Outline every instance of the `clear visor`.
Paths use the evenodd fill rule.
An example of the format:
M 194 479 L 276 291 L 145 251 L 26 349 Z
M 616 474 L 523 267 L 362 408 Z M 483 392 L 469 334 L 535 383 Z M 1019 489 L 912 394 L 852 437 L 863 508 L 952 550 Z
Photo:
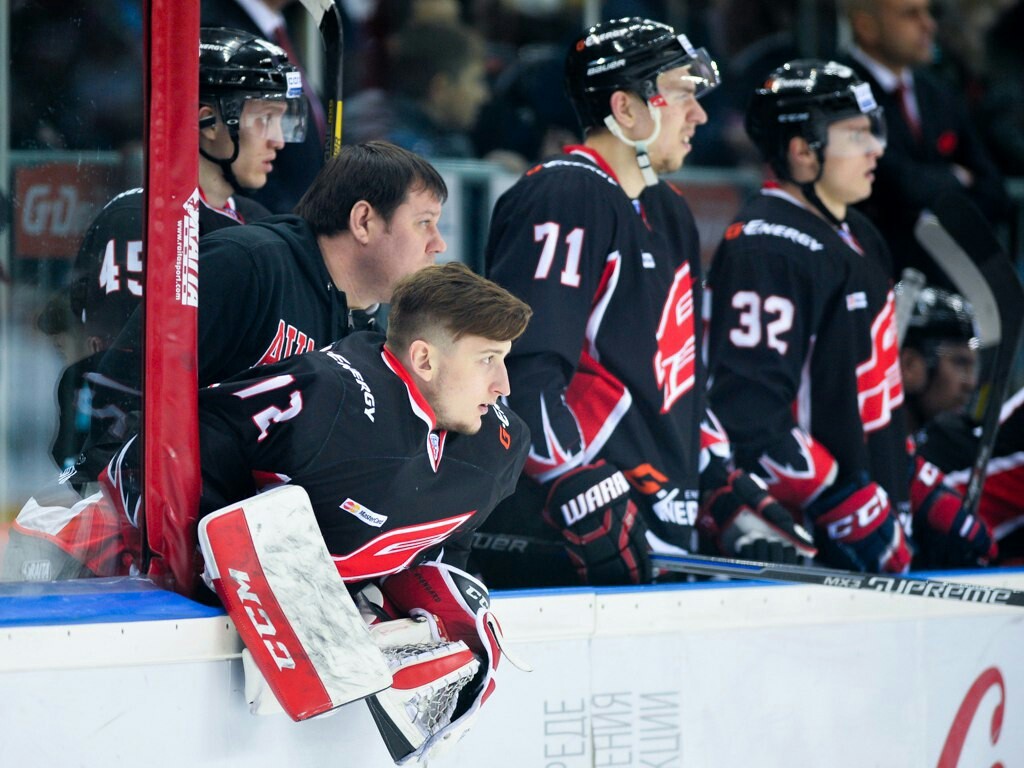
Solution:
M 658 94 L 667 105 L 682 105 L 693 99 L 698 99 L 717 86 L 720 80 L 717 66 L 704 48 L 695 49 L 693 59 L 685 65 L 664 71 L 658 74 L 656 82 Z
M 850 157 L 883 153 L 886 147 L 887 141 L 885 122 L 880 109 L 863 115 L 842 120 L 829 125 L 826 154 L 835 157 Z
M 248 99 L 244 103 L 239 126 L 240 131 L 252 134 L 261 139 L 281 141 L 288 143 L 299 143 L 305 140 L 307 123 L 307 103 L 304 97 L 297 98 L 266 98 Z

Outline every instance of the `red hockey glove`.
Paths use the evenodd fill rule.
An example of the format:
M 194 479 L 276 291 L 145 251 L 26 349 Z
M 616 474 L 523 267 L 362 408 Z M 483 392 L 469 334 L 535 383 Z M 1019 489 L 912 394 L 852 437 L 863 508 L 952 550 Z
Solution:
M 908 570 L 911 558 L 902 527 L 892 510 L 887 494 L 874 482 L 851 489 L 848 487 L 820 498 L 805 510 L 815 525 L 815 537 L 824 561 L 830 565 L 857 571 L 902 573 Z
M 630 496 L 630 487 L 622 472 L 604 462 L 581 467 L 559 478 L 551 488 L 544 510 L 544 520 L 562 533 L 566 549 L 583 583 L 593 585 L 640 584 L 650 580 L 650 562 L 646 537 L 647 528 Z
M 915 554 L 915 566 L 925 569 L 977 567 L 986 565 L 997 558 L 998 548 L 986 523 L 975 515 L 969 515 L 962 508 L 962 497 L 944 483 L 944 475 L 938 468 L 918 456 L 915 463 L 915 475 L 911 485 L 911 506 L 914 517 L 914 538 L 918 550 Z
M 723 462 L 714 459 L 701 475 L 702 491 L 702 502 L 696 525 L 707 542 L 713 542 L 714 550 L 726 556 L 764 562 L 783 563 L 797 563 L 800 558 L 813 558 L 817 553 L 812 538 L 804 528 L 795 522 L 789 512 L 770 495 L 760 479 L 739 470 L 729 473 Z

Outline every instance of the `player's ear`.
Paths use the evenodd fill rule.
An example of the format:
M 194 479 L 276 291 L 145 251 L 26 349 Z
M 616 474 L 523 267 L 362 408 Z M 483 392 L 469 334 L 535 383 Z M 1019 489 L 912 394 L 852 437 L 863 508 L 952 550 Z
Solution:
M 370 235 L 369 228 L 369 223 L 375 213 L 372 205 L 368 202 L 364 200 L 359 200 L 353 206 L 349 214 L 349 230 L 353 236 L 360 244 L 364 245 L 368 244 Z
M 787 158 L 792 178 L 798 182 L 805 178 L 812 179 L 818 175 L 817 170 L 818 158 L 805 139 L 799 136 L 792 136 L 787 147 Z
M 619 124 L 625 128 L 631 126 L 637 120 L 637 109 L 641 102 L 632 94 L 626 91 L 619 90 L 614 92 L 610 97 L 609 105 L 613 116 Z
M 200 105 L 199 112 L 199 122 L 200 136 L 212 141 L 216 140 L 217 132 L 217 116 L 215 111 L 210 105 Z
M 416 339 L 409 345 L 409 360 L 411 367 L 411 373 L 428 382 L 434 378 L 437 369 L 435 360 L 436 350 L 430 343 L 422 339 Z

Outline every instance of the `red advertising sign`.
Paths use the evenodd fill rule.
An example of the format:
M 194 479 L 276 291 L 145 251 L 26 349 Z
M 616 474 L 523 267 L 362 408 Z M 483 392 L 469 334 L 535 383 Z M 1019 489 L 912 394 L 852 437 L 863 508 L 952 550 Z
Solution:
M 108 164 L 61 162 L 16 168 L 14 176 L 15 197 L 14 214 L 14 255 L 19 258 L 72 259 L 89 224 L 99 210 L 116 192 L 112 185 L 115 167 Z

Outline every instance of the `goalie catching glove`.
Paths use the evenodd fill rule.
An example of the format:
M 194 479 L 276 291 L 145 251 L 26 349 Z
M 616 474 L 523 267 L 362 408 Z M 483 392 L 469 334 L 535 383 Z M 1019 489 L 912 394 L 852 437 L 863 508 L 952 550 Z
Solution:
M 795 564 L 802 558 L 813 558 L 817 553 L 811 536 L 804 528 L 795 522 L 789 512 L 770 495 L 760 479 L 740 470 L 729 472 L 724 462 L 719 457 L 712 457 L 709 464 L 701 474 L 702 500 L 697 526 L 701 533 L 724 556 L 764 562 Z
M 406 615 L 413 619 L 376 622 L 370 629 L 389 661 L 395 682 L 392 688 L 367 699 L 372 714 L 393 759 L 399 764 L 443 753 L 465 735 L 485 701 L 495 690 L 495 672 L 502 656 L 508 654 L 503 648 L 500 626 L 489 608 L 489 595 L 483 584 L 463 571 L 444 564 L 430 563 L 408 568 L 385 578 L 378 586 L 365 587 L 358 596 L 365 617 L 371 611 L 375 619 Z M 529 667 L 509 656 L 513 665 L 528 671 Z
M 650 580 L 651 569 L 646 535 L 647 527 L 630 496 L 630 486 L 622 472 L 610 465 L 602 462 L 576 469 L 559 478 L 551 487 L 543 513 L 546 522 L 561 532 L 567 552 L 582 582 L 592 585 L 640 584 Z
M 914 536 L 917 546 L 915 554 L 915 566 L 926 569 L 977 567 L 984 566 L 997 558 L 997 546 L 986 523 L 976 515 L 968 514 L 962 507 L 962 497 L 944 483 L 944 476 L 938 467 L 917 456 L 915 476 L 911 484 L 911 504 L 914 522 Z

